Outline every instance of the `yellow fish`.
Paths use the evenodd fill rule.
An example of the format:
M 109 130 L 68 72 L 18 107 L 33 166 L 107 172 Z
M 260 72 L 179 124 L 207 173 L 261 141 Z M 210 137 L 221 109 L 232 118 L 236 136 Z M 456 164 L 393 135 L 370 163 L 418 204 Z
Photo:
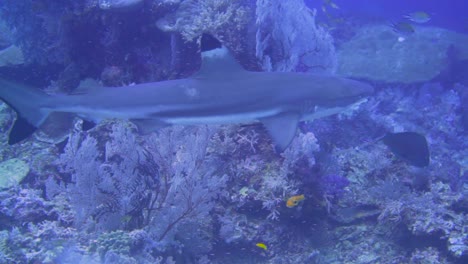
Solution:
M 327 12 L 327 8 L 330 7 L 334 9 L 339 9 L 339 6 L 335 3 L 331 1 L 333 0 L 323 0 L 322 3 L 322 10 L 325 14 Z
M 256 246 L 265 250 L 267 250 L 267 248 L 266 244 L 262 243 L 257 243 Z
M 302 195 L 298 195 L 294 196 L 291 197 L 287 200 L 286 205 L 288 208 L 292 208 L 296 206 L 302 201 L 306 198 L 305 197 L 302 193 Z
M 392 23 L 390 26 L 396 34 L 409 35 L 414 33 L 415 31 L 414 27 L 409 23 L 407 22 L 395 22 L 397 23 Z

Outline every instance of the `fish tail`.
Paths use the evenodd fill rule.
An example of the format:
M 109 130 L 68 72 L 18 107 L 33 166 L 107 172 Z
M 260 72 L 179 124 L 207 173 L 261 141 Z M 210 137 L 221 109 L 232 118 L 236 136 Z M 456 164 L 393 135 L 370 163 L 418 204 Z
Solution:
M 42 91 L 38 89 L 21 84 L 6 80 L 0 79 L 0 98 L 13 109 L 17 112 L 17 117 L 10 131 L 8 143 L 12 145 L 30 136 L 47 118 L 51 111 L 51 109 L 46 107 L 48 102 L 51 97 Z

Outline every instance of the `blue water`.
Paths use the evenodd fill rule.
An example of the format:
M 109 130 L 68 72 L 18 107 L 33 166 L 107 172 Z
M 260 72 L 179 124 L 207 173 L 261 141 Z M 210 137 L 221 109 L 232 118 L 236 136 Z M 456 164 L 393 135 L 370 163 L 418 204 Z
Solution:
M 468 20 L 467 14 L 468 6 L 468 2 L 461 0 L 454 0 L 449 2 L 436 0 L 421 1 L 389 0 L 359 0 L 355 1 L 337 0 L 334 1 L 341 9 L 335 13 L 340 13 L 346 15 L 360 16 L 374 18 L 385 19 L 391 21 L 399 20 L 403 16 L 412 12 L 421 11 L 428 12 L 431 16 L 431 25 L 448 28 L 454 30 L 466 33 Z M 313 8 L 321 9 L 321 1 L 306 0 L 307 5 Z

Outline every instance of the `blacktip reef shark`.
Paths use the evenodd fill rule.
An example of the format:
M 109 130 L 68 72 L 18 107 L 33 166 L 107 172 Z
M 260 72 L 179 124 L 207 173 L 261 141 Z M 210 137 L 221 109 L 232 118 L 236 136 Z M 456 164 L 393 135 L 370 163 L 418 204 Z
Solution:
M 261 122 L 265 126 L 272 138 L 278 151 L 283 151 L 290 143 L 295 135 L 299 121 L 312 119 L 335 114 L 372 93 L 373 87 L 363 82 L 331 75 L 285 72 L 250 72 L 242 68 L 225 47 L 202 53 L 202 65 L 199 71 L 189 78 L 137 84 L 130 86 L 97 88 L 86 93 L 70 95 L 48 95 L 39 89 L 0 79 L 0 97 L 17 112 L 17 118 L 9 134 L 9 144 L 14 144 L 30 136 L 36 128 L 40 127 L 51 113 L 73 113 L 86 120 L 94 122 L 110 118 L 127 119 L 136 123 L 140 131 L 146 133 L 168 125 L 223 124 Z

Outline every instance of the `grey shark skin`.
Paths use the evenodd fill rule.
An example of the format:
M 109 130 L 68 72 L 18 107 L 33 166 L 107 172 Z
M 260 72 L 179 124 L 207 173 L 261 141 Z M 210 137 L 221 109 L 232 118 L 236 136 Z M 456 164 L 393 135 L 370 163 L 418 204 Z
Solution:
M 20 126 L 26 124 L 33 128 L 40 127 L 50 113 L 56 112 L 76 114 L 86 120 L 98 122 L 103 119 L 112 118 L 128 119 L 135 122 L 141 131 L 150 132 L 167 125 L 218 124 L 262 122 L 269 132 L 279 151 L 284 150 L 291 142 L 296 132 L 297 122 L 334 114 L 373 92 L 373 88 L 369 85 L 361 82 L 332 75 L 322 75 L 302 73 L 278 72 L 250 72 L 243 69 L 226 50 L 223 48 L 203 53 L 202 66 L 199 72 L 190 78 L 108 88 L 97 88 L 84 94 L 52 96 L 47 95 L 40 90 L 0 79 L 0 97 L 18 113 L 18 118 L 10 133 L 10 145 L 29 136 Z M 20 133 L 20 139 L 11 140 L 12 133 Z

